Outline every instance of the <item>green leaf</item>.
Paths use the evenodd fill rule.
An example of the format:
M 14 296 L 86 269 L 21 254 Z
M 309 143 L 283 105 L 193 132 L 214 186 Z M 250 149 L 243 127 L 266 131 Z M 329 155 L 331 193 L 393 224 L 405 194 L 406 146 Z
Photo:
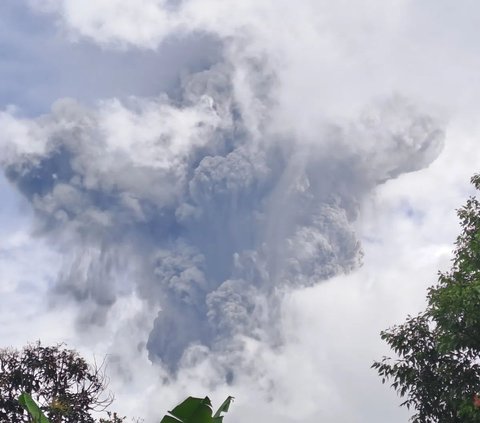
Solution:
M 229 396 L 227 398 L 222 404 L 219 408 L 214 415 L 214 418 L 219 418 L 221 415 L 221 413 L 226 412 L 229 410 L 230 405 L 234 398 L 235 397 Z
M 18 400 L 20 404 L 23 408 L 29 412 L 33 419 L 33 423 L 51 423 L 46 417 L 30 395 L 26 393 L 22 393 Z
M 160 423 L 180 423 L 181 421 L 170 416 L 166 415 L 165 415 L 161 421 Z
M 212 421 L 212 411 L 210 399 L 207 397 L 203 398 L 188 397 L 188 398 L 169 412 L 173 417 L 167 415 L 162 419 L 160 423 L 211 423 Z

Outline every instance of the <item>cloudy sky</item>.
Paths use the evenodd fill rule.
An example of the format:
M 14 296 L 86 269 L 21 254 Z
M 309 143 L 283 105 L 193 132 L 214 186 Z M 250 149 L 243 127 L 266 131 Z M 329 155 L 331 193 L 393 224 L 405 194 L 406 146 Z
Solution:
M 474 0 L 381 1 L 187 0 L 2 0 L 0 12 L 0 344 L 18 346 L 40 338 L 45 343 L 65 342 L 92 360 L 108 354 L 112 389 L 117 395 L 117 410 L 150 423 L 186 395 L 210 395 L 216 404 L 231 394 L 237 399 L 227 419 L 233 423 L 259 419 L 282 422 L 406 422 L 409 414 L 398 406 L 400 401 L 370 368 L 371 362 L 389 353 L 378 333 L 423 308 L 426 288 L 435 282 L 437 271 L 448 268 L 453 243 L 459 230 L 455 212 L 472 192 L 468 179 L 479 170 L 480 57 L 478 44 L 480 7 Z

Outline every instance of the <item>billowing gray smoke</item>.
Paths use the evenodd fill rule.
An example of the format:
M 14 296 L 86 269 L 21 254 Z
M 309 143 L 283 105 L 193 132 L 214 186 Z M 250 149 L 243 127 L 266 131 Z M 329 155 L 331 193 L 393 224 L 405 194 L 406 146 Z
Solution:
M 131 99 L 127 102 L 104 101 L 94 110 L 87 110 L 72 100 L 57 101 L 50 115 L 24 122 L 4 112 L 0 118 L 5 129 L 0 137 L 4 172 L 30 202 L 37 216 L 37 230 L 64 251 L 68 260 L 53 290 L 58 298 L 70 297 L 83 304 L 80 326 L 101 325 L 109 319 L 109 309 L 120 297 L 134 293 L 158 313 L 146 344 L 151 359 L 174 371 L 186 354 L 202 346 L 214 351 L 233 349 L 238 336 L 247 336 L 273 344 L 282 343 L 277 324 L 281 297 L 292 288 L 311 286 L 340 273 L 348 272 L 359 265 L 360 247 L 353 228 L 362 199 L 379 184 L 400 174 L 425 167 L 438 155 L 444 134 L 436 121 L 397 96 L 371 106 L 357 121 L 320 123 L 317 139 L 303 140 L 293 133 L 277 133 L 270 124 L 275 108 L 275 81 L 256 64 L 251 84 L 257 110 L 263 114 L 252 125 L 252 111 L 243 107 L 233 81 L 235 75 L 230 65 L 221 64 L 185 79 L 181 98 Z

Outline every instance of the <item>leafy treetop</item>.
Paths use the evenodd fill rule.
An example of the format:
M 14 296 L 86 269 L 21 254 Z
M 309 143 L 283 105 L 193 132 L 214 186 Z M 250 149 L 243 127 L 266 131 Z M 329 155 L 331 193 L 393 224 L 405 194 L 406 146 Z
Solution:
M 462 230 L 456 241 L 452 266 L 449 271 L 439 273 L 438 284 L 428 289 L 428 303 L 426 309 L 417 316 L 413 317 L 409 316 L 405 322 L 382 332 L 381 336 L 397 355 L 397 359 L 386 357 L 371 366 L 377 370 L 383 381 L 390 380 L 393 388 L 406 400 L 401 404 L 416 410 L 411 420 L 415 423 L 480 423 L 480 399 L 477 394 L 480 390 L 480 201 L 475 197 L 471 197 L 457 213 L 460 219 Z M 471 180 L 476 189 L 480 190 L 480 175 L 474 175 Z
M 53 423 L 92 423 L 96 420 L 91 416 L 91 411 L 103 411 L 113 400 L 113 395 L 105 393 L 108 383 L 102 367 L 91 366 L 75 351 L 64 348 L 62 344 L 51 346 L 43 346 L 38 342 L 27 346 L 20 350 L 10 348 L 0 349 L 0 421 L 14 423 L 25 423 L 30 422 L 30 417 L 24 408 L 18 401 L 19 396 L 24 393 L 29 394 Z

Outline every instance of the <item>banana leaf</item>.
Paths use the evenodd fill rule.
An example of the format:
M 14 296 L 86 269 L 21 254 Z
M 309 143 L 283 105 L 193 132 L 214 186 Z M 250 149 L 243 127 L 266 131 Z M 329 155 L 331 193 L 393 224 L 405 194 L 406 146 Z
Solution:
M 210 399 L 207 397 L 203 398 L 189 397 L 188 398 L 168 413 L 171 415 L 165 415 L 160 423 L 222 423 L 223 418 L 220 413 L 227 412 L 233 397 L 228 397 L 217 411 L 212 418 L 212 407 Z
M 29 394 L 26 393 L 22 393 L 18 400 L 20 404 L 31 416 L 33 420 L 33 423 L 50 423 L 50 422 Z

